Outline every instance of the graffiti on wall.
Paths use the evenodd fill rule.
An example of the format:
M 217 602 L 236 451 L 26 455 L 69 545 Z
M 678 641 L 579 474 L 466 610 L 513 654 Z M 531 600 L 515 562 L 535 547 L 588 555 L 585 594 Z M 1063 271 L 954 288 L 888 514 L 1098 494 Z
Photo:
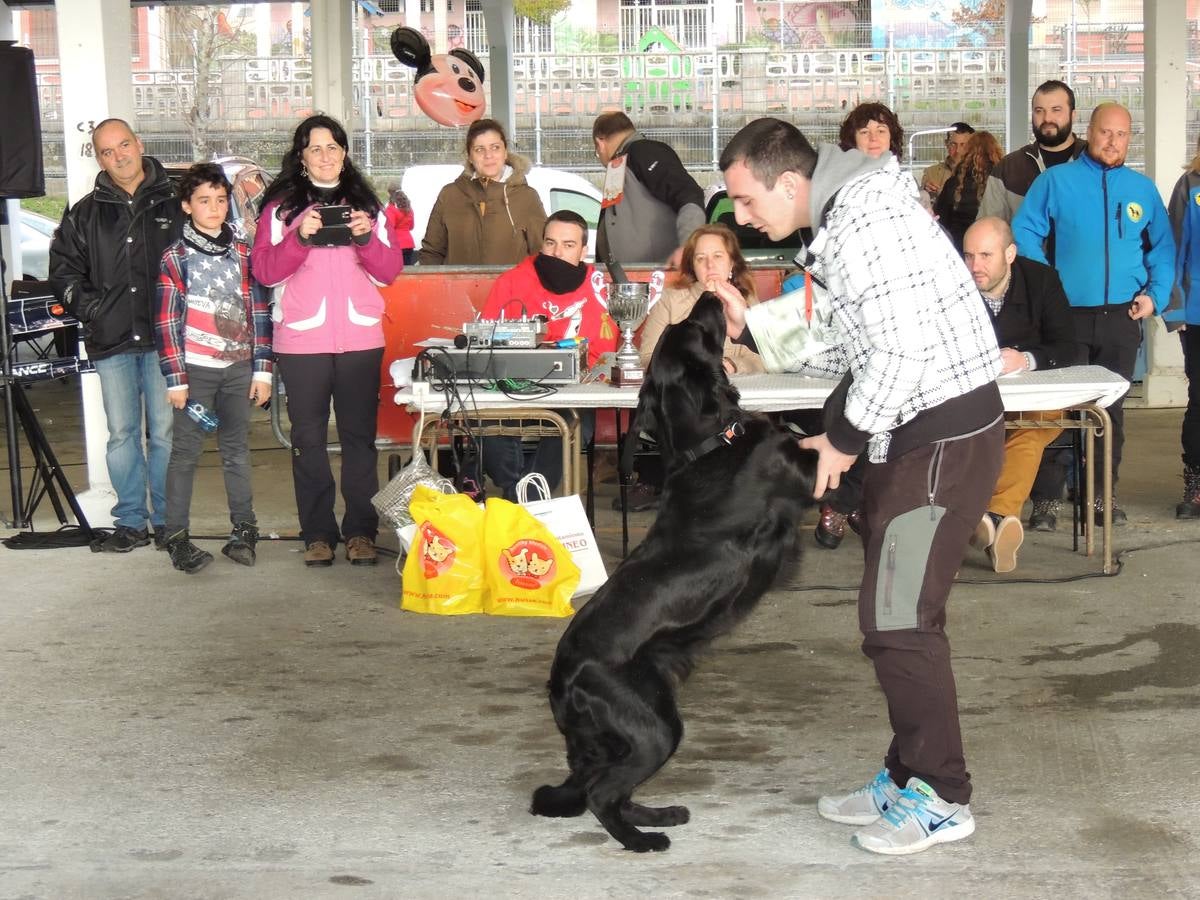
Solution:
M 756 4 L 759 24 L 763 37 L 768 41 L 802 49 L 814 49 L 853 46 L 858 43 L 859 19 L 856 10 L 860 4 L 849 2 L 780 3 L 767 1 Z

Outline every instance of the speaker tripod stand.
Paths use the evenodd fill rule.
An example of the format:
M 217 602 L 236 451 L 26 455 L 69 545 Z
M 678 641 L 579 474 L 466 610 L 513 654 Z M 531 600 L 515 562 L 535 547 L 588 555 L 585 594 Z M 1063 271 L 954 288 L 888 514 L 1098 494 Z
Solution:
M 0 318 L 0 354 L 2 365 L 0 388 L 4 394 L 5 425 L 12 504 L 12 527 L 30 531 L 7 539 L 3 543 L 11 549 L 58 546 L 81 546 L 89 544 L 98 536 L 90 526 L 48 440 L 22 385 L 13 373 L 13 343 L 9 320 L 9 300 L 4 282 L 4 257 L 0 249 L 0 302 L 4 310 Z M 39 535 L 33 530 L 33 517 L 42 500 L 48 497 L 62 528 L 51 537 Z M 22 432 L 33 456 L 33 473 L 27 494 L 23 489 L 20 456 L 20 441 Z M 4 203 L 0 200 L 0 223 L 4 220 Z M 71 526 L 67 510 L 74 516 L 77 527 Z

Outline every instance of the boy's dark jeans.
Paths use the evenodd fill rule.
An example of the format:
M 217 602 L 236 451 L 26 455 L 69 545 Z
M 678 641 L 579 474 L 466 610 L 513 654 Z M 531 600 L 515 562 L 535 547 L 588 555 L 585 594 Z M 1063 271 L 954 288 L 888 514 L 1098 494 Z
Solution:
M 188 365 L 187 370 L 189 385 L 188 402 L 198 402 L 218 417 L 220 424 L 216 434 L 220 454 L 231 523 L 256 523 L 252 499 L 248 431 L 252 405 L 249 397 L 252 375 L 252 363 L 244 360 L 222 369 Z M 207 435 L 183 409 L 174 409 L 172 448 L 166 476 L 166 535 L 170 536 L 189 527 L 189 517 L 195 472 Z

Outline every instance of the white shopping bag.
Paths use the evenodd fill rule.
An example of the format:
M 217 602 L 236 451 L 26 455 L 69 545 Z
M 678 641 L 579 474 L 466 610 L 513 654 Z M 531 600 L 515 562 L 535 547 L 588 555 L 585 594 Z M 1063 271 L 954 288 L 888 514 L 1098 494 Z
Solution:
M 517 502 L 544 524 L 570 553 L 581 573 L 580 582 L 572 598 L 589 597 L 608 579 L 594 534 L 579 496 L 575 495 L 553 498 L 545 477 L 535 472 L 524 477 L 516 484 Z M 527 500 L 529 485 L 533 486 L 544 499 Z

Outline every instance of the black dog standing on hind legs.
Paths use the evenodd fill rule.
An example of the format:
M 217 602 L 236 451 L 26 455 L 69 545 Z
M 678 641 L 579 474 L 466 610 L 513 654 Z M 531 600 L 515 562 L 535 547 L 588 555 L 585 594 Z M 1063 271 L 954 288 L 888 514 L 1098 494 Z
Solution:
M 674 691 L 690 672 L 696 655 L 710 640 L 730 631 L 771 587 L 786 553 L 794 548 L 801 512 L 812 500 L 817 453 L 799 448 L 796 439 L 761 415 L 744 413 L 721 365 L 726 323 L 718 297 L 705 292 L 686 320 L 668 329 L 656 350 L 640 393 L 636 421 L 655 432 L 668 476 L 657 518 L 644 539 L 569 624 L 558 645 L 548 686 L 555 721 L 566 740 L 569 775 L 561 786 L 543 786 L 534 791 L 531 813 L 556 817 L 578 816 L 589 808 L 613 837 L 634 852 L 667 850 L 670 843 L 666 834 L 641 832 L 637 826 L 663 827 L 687 823 L 690 814 L 683 805 L 651 809 L 630 799 L 635 789 L 654 775 L 674 753 L 683 734 Z

